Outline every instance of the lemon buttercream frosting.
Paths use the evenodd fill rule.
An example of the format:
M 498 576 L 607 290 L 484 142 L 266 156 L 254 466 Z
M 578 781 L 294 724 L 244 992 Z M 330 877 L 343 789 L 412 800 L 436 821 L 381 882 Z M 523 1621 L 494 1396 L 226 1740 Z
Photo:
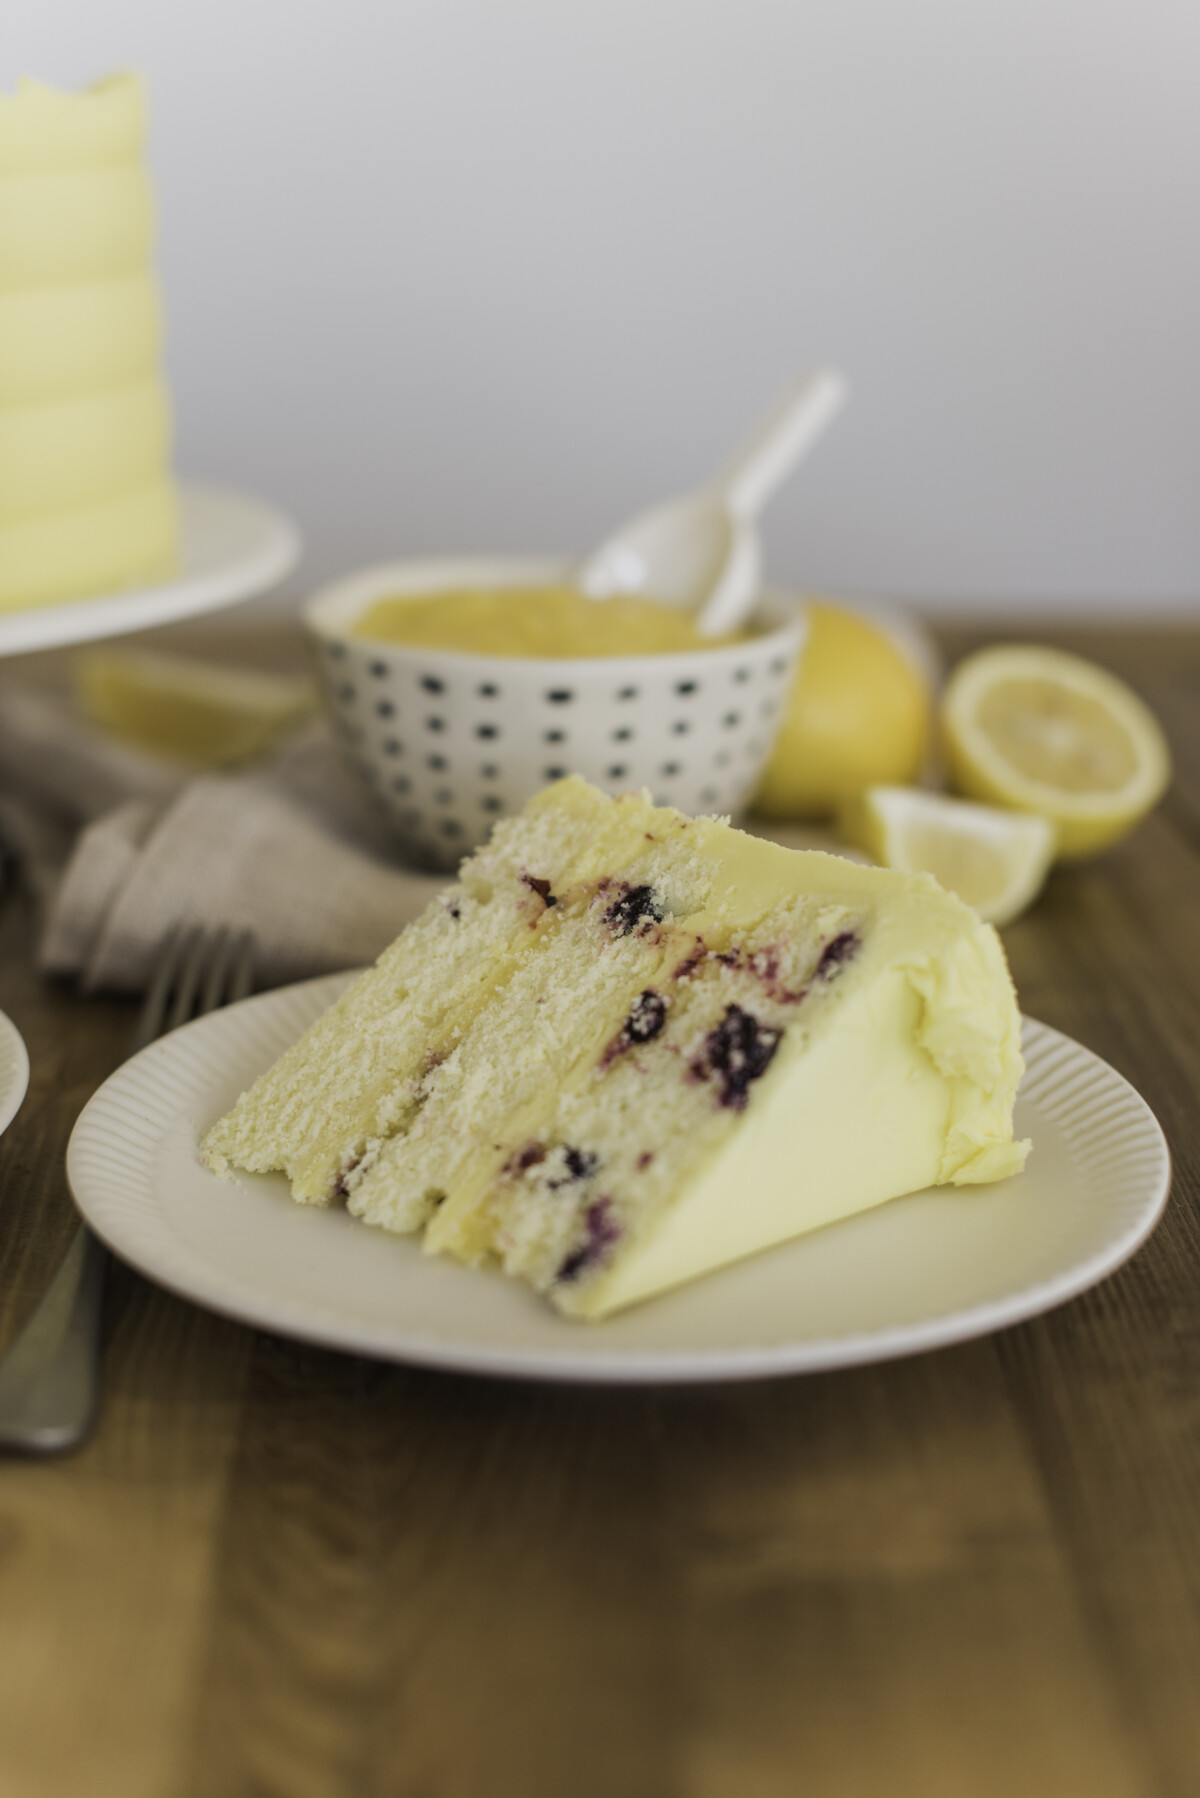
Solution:
M 145 100 L 140 79 L 123 74 L 76 94 L 24 80 L 13 95 L 0 95 L 0 611 L 107 593 L 171 574 L 176 560 L 177 500 L 169 472 L 170 410 L 161 371 L 161 310 L 152 263 L 153 203 L 143 159 Z

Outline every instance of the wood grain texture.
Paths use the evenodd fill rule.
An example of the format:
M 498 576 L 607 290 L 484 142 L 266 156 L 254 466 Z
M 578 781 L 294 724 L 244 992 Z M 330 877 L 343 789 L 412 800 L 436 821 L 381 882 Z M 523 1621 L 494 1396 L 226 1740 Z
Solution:
M 1102 861 L 1056 873 L 1038 907 L 1004 934 L 1025 1010 L 1087 1043 L 1136 1083 L 1164 1123 L 1175 1159 L 1175 1190 L 1163 1224 L 1136 1259 L 1102 1286 L 1052 1314 L 985 1340 L 891 1365 L 714 1390 L 604 1392 L 481 1381 L 373 1364 L 256 1334 L 186 1305 L 120 1268 L 111 1283 L 104 1416 L 88 1448 L 62 1463 L 0 1462 L 0 1794 L 15 1798 L 652 1798 L 1075 1798 L 1191 1798 L 1200 1788 L 1200 986 L 1200 631 L 1064 632 L 1059 640 L 1114 667 L 1143 691 L 1172 736 L 1178 780 L 1157 815 Z M 14 1332 L 66 1243 L 71 1217 L 59 1169 L 67 1133 L 84 1099 L 123 1052 L 130 1008 L 47 987 L 27 971 L 33 923 L 11 899 L 0 916 L 0 1002 L 26 1035 L 35 1069 L 29 1101 L 0 1143 L 0 1345 Z M 952 655 L 975 637 L 947 632 Z

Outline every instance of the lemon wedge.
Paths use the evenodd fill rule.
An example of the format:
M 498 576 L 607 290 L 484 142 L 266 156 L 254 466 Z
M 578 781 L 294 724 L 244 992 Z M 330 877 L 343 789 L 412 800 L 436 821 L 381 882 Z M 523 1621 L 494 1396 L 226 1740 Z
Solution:
M 754 810 L 773 818 L 829 817 L 871 783 L 910 781 L 919 775 L 928 739 L 931 707 L 928 684 L 887 634 L 858 614 L 824 602 L 811 601 L 806 608 L 809 628 L 780 728 L 753 802 Z
M 874 786 L 843 812 L 840 822 L 842 834 L 884 866 L 909 872 L 927 872 L 976 911 L 982 920 L 998 925 L 1008 923 L 1028 907 L 1041 889 L 1055 853 L 1055 830 L 1045 818 L 978 804 L 912 788 Z
M 310 680 L 210 662 L 166 652 L 124 648 L 92 652 L 76 660 L 74 675 L 80 706 L 88 720 L 137 747 L 197 766 L 224 766 L 242 762 L 267 749 L 314 708 L 317 694 Z
M 951 784 L 972 797 L 1041 815 L 1055 824 L 1060 857 L 1082 857 L 1115 842 L 1154 806 L 1169 784 L 1171 768 L 1168 746 L 1159 725 L 1145 704 L 1119 678 L 1080 657 L 1038 646 L 1000 647 L 978 651 L 957 667 L 943 692 L 942 719 Z

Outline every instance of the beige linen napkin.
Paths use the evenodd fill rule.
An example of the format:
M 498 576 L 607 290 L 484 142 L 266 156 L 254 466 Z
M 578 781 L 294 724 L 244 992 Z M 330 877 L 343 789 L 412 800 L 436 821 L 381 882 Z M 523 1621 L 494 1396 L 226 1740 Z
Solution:
M 313 723 L 252 773 L 194 775 L 113 741 L 82 721 L 64 694 L 16 689 L 7 680 L 0 688 L 0 841 L 42 906 L 44 918 L 38 965 L 48 974 L 78 977 L 85 989 L 138 991 L 145 985 L 164 937 L 172 926 L 251 928 L 257 938 L 256 984 L 266 986 L 371 962 L 448 880 L 402 867 L 384 821 L 374 810 L 323 723 Z M 801 827 L 763 825 L 760 833 L 793 847 L 839 848 L 830 833 Z
M 0 699 L 0 837 L 45 909 L 39 964 L 47 973 L 78 976 L 86 989 L 142 989 L 165 934 L 174 924 L 252 928 L 258 941 L 256 983 L 265 986 L 371 961 L 447 881 L 401 867 L 384 825 L 362 796 L 324 725 L 316 723 L 255 772 L 195 776 L 114 743 L 80 720 L 67 699 L 56 694 L 14 691 L 7 683 Z

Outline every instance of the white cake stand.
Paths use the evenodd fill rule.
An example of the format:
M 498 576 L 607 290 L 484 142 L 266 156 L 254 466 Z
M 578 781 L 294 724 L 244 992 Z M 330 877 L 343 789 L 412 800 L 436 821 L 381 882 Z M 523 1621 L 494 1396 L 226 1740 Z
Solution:
M 224 488 L 192 482 L 180 483 L 181 548 L 179 573 L 170 581 L 68 603 L 0 614 L 0 657 L 71 645 L 153 627 L 238 603 L 274 586 L 289 574 L 299 558 L 300 538 L 293 524 L 283 513 L 257 499 Z
M 0 614 L 0 658 L 67 646 L 148 628 L 236 604 L 268 589 L 284 579 L 298 561 L 301 538 L 285 514 L 252 497 L 209 484 L 180 483 L 180 571 L 171 581 L 69 603 Z M 12 1022 L 0 1012 L 0 1131 L 7 1126 L 22 1102 L 28 1079 L 28 1058 L 23 1041 Z

